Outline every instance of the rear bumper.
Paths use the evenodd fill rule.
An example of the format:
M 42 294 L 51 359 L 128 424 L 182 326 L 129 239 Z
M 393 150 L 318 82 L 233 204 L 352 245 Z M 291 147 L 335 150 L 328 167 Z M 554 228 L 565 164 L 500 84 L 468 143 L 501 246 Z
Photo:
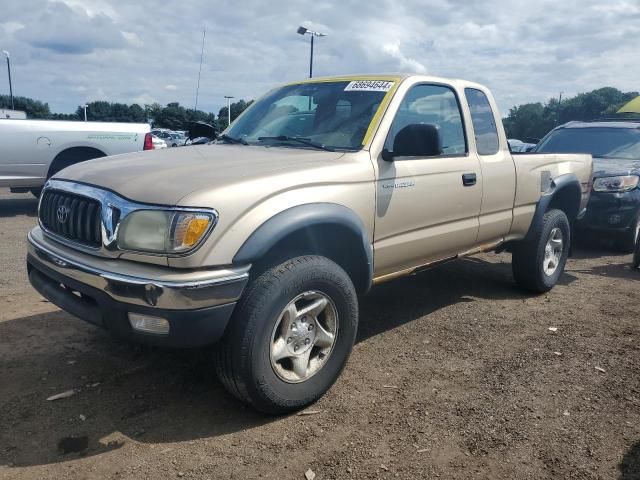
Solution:
M 212 271 L 208 278 L 161 281 L 156 279 L 135 277 L 100 270 L 67 258 L 39 243 L 29 234 L 27 265 L 30 282 L 39 293 L 62 309 L 88 322 L 105 328 L 120 336 L 139 342 L 172 347 L 195 347 L 215 343 L 222 335 L 248 280 L 246 268 L 232 273 L 225 271 L 222 277 L 219 271 Z M 129 320 L 129 313 L 159 317 L 169 323 L 168 333 L 149 333 L 133 329 Z
M 576 228 L 581 229 L 585 229 L 615 232 L 627 232 L 634 224 L 640 210 L 640 190 L 637 189 L 632 191 L 618 194 L 593 192 L 590 198 L 586 215 L 576 224 Z

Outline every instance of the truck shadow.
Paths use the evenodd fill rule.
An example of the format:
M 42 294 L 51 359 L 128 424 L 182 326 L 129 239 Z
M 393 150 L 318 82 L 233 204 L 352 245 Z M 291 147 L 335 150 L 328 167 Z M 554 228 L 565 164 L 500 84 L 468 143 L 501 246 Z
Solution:
M 120 448 L 125 442 L 168 443 L 220 437 L 232 433 L 256 428 L 282 419 L 261 415 L 232 398 L 215 379 L 210 350 L 169 351 L 117 342 L 106 333 L 75 319 L 63 312 L 56 310 L 49 313 L 0 322 L 0 359 L 0 382 L 2 389 L 0 402 L 0 464 L 12 467 L 49 464 L 98 455 Z M 491 263 L 476 257 L 442 266 L 415 276 L 375 287 L 371 294 L 363 298 L 358 342 L 418 319 L 453 303 L 481 298 L 496 300 L 528 297 L 513 286 L 509 263 Z M 74 389 L 73 396 L 54 401 L 47 401 L 48 396 Z M 565 274 L 562 283 L 570 283 L 575 278 Z
M 618 467 L 620 471 L 620 480 L 635 480 L 640 479 L 640 441 L 638 441 L 626 452 Z
M 5 197 L 0 199 L 0 218 L 6 218 L 27 215 L 25 216 L 34 217 L 37 215 L 38 201 L 35 197 L 24 195 L 16 195 L 10 198 Z

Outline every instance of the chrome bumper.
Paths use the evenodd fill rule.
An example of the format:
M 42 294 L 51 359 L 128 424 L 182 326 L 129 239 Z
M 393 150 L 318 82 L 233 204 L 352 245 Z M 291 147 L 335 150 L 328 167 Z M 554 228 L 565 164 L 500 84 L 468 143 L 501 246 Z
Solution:
M 194 281 L 190 271 L 171 281 L 127 275 L 103 270 L 72 260 L 40 243 L 29 232 L 28 239 L 28 256 L 61 276 L 66 277 L 103 292 L 117 302 L 133 305 L 169 310 L 194 310 L 233 303 L 239 299 L 248 280 L 250 266 L 231 269 L 220 269 L 207 272 L 198 271 L 198 279 Z

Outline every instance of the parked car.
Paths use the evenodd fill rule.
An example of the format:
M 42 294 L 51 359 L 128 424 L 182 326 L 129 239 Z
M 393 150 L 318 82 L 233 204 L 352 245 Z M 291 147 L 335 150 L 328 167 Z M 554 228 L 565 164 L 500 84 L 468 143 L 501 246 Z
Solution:
M 632 266 L 636 269 L 640 267 L 640 238 L 638 238 L 635 245 L 634 250 L 634 252 Z
M 166 142 L 161 138 L 153 134 L 152 139 L 153 149 L 164 149 L 168 148 L 168 146 Z
M 218 377 L 233 395 L 267 413 L 281 413 L 306 406 L 324 394 L 343 370 L 358 332 L 358 296 L 367 293 L 372 285 L 415 273 L 436 264 L 484 251 L 512 250 L 515 282 L 531 292 L 546 292 L 555 285 L 563 272 L 569 249 L 572 222 L 585 210 L 592 164 L 590 155 L 510 155 L 497 106 L 488 89 L 476 83 L 425 76 L 382 76 L 314 78 L 276 88 L 250 106 L 213 144 L 124 156 L 65 169 L 48 182 L 40 202 L 39 225 L 29 233 L 27 266 L 31 283 L 45 298 L 71 313 L 127 339 L 174 347 L 214 345 Z
M 532 143 L 527 143 L 522 141 L 518 139 L 508 139 L 508 142 L 511 152 L 516 153 L 523 153 L 532 151 L 535 148 L 536 144 Z
M 183 146 L 186 144 L 187 138 L 183 133 L 179 132 L 174 132 L 170 135 L 172 135 L 172 141 L 171 143 L 172 147 Z
M 173 147 L 182 146 L 185 144 L 186 138 L 184 136 L 172 131 L 163 129 L 152 129 L 152 134 L 161 139 L 165 142 L 167 147 Z
M 88 122 L 37 120 L 0 118 L 0 187 L 10 187 L 13 192 L 23 192 L 30 191 L 39 196 L 41 188 L 48 178 L 64 168 L 74 164 L 99 157 L 140 151 L 153 148 L 149 124 Z
M 189 123 L 189 129 L 187 133 L 187 140 L 185 141 L 185 145 L 201 145 L 209 143 L 215 140 L 217 135 L 215 127 L 207 123 L 200 121 Z
M 639 236 L 640 228 L 640 191 L 638 187 L 640 178 L 640 119 L 614 121 L 571 122 L 556 128 L 541 140 L 534 152 L 545 153 L 559 152 L 588 153 L 594 157 L 593 189 L 585 218 L 576 224 L 576 228 L 601 232 L 608 235 L 613 235 L 622 251 L 631 252 Z

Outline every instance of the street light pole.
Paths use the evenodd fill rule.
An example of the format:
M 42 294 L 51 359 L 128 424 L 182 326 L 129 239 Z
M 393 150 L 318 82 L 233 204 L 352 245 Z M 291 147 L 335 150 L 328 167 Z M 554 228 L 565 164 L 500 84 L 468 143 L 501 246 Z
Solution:
M 310 59 L 309 74 L 309 78 L 313 78 L 313 61 L 314 41 L 315 35 L 311 35 L 310 46 Z
M 223 97 L 227 99 L 228 115 L 228 126 L 230 125 L 231 121 L 231 112 L 230 107 L 231 109 L 231 99 L 236 98 L 233 96 L 225 96 Z
M 559 97 L 557 109 L 557 113 L 555 125 L 557 126 L 559 124 L 561 111 L 561 107 L 562 97 L 564 92 L 561 91 L 559 94 Z
M 314 43 L 314 37 L 322 37 L 327 36 L 327 34 L 314 31 L 308 29 L 304 27 L 300 26 L 297 31 L 297 33 L 303 36 L 307 34 L 311 36 L 310 49 L 309 79 L 313 77 L 313 65 Z
M 10 93 L 11 104 L 12 110 L 15 110 L 13 95 L 12 86 L 11 72 L 10 63 L 10 54 L 7 50 L 3 50 L 4 55 L 6 56 L 7 64 L 8 74 Z

